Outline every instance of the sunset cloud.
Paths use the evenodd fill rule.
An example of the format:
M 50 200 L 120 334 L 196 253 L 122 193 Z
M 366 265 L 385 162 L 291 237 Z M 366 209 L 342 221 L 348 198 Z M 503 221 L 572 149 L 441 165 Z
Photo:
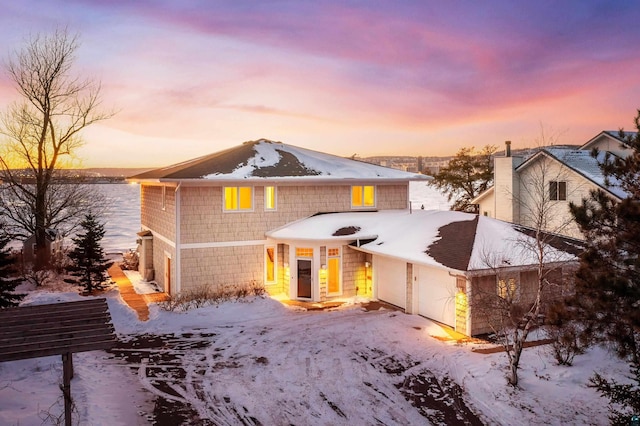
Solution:
M 80 33 L 82 44 L 77 60 L 77 71 L 102 80 L 104 103 L 120 112 L 101 126 L 102 132 L 91 131 L 87 146 L 117 137 L 132 142 L 122 144 L 143 162 L 152 156 L 139 154 L 156 140 L 152 166 L 178 161 L 171 141 L 180 141 L 180 154 L 206 153 L 263 136 L 344 155 L 391 154 L 440 155 L 454 154 L 460 147 L 513 140 L 516 147 L 534 138 L 541 122 L 565 130 L 566 143 L 580 143 L 604 129 L 628 126 L 640 100 L 640 60 L 636 52 L 640 37 L 636 28 L 640 11 L 634 1 L 537 2 L 524 4 L 502 1 L 475 3 L 335 1 L 281 1 L 269 2 L 140 0 L 39 2 L 28 0 L 10 4 L 0 17 L 0 34 L 7 45 L 4 58 L 30 34 L 65 26 Z M 5 76 L 0 79 L 0 108 L 11 100 L 12 93 Z M 85 160 L 87 164 L 119 161 L 105 154 Z M 167 162 L 158 160 L 165 151 Z

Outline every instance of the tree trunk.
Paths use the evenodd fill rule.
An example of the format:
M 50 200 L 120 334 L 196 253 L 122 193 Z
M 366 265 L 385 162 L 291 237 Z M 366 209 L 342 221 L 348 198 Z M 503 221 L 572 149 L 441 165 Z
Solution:
M 45 191 L 42 187 L 42 183 L 37 182 L 36 192 L 35 215 L 35 233 L 36 245 L 34 265 L 34 270 L 41 270 L 46 268 L 49 262 L 49 254 L 47 248 L 47 239 L 45 223 L 46 211 Z
M 510 374 L 508 378 L 509 384 L 515 387 L 518 385 L 518 373 L 519 363 L 523 347 L 523 339 L 516 337 L 513 344 L 513 354 L 510 358 Z

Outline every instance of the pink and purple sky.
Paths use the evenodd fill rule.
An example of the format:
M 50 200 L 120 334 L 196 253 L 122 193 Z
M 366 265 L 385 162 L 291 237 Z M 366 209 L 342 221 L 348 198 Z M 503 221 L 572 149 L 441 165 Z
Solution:
M 533 146 L 543 130 L 561 133 L 560 143 L 584 143 L 602 130 L 633 129 L 633 118 L 640 105 L 640 4 L 636 1 L 447 1 L 314 1 L 26 0 L 0 0 L 0 54 L 4 60 L 33 33 L 49 33 L 60 26 L 80 35 L 81 44 L 73 71 L 101 81 L 104 108 L 118 110 L 117 116 L 88 129 L 84 134 L 86 145 L 77 153 L 85 167 L 150 167 L 163 166 L 228 148 L 244 141 L 266 138 L 339 155 L 453 155 L 462 146 L 500 145 L 512 139 L 514 148 Z M 5 74 L 0 77 L 0 110 L 17 97 Z

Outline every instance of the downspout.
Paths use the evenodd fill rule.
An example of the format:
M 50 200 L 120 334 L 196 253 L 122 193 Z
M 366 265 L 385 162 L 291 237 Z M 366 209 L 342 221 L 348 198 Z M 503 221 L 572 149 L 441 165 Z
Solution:
M 181 249 L 180 247 L 181 243 L 180 222 L 181 224 L 180 217 L 181 206 L 180 197 L 180 189 L 182 182 L 179 182 L 174 192 L 175 194 L 175 223 L 176 231 L 175 229 L 176 240 L 175 244 L 176 250 L 175 254 L 176 258 L 175 260 L 176 294 L 178 294 L 181 290 Z

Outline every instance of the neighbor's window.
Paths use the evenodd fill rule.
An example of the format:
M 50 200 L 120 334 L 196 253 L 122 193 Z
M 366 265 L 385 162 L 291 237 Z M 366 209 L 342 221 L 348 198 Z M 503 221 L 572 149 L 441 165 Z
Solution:
M 266 261 L 266 282 L 271 283 L 275 282 L 276 278 L 276 272 L 275 251 L 275 247 L 267 247 L 265 255 Z
M 509 278 L 507 279 L 499 279 L 497 287 L 498 296 L 504 299 L 513 299 L 516 294 L 516 282 L 515 278 Z
M 224 187 L 224 211 L 250 211 L 253 207 L 253 194 L 252 187 Z
M 549 181 L 549 196 L 550 200 L 565 201 L 567 196 L 567 181 Z
M 375 207 L 375 186 L 352 186 L 352 207 Z
M 275 210 L 276 208 L 276 188 L 273 186 L 268 186 L 264 188 L 265 206 L 265 210 Z

